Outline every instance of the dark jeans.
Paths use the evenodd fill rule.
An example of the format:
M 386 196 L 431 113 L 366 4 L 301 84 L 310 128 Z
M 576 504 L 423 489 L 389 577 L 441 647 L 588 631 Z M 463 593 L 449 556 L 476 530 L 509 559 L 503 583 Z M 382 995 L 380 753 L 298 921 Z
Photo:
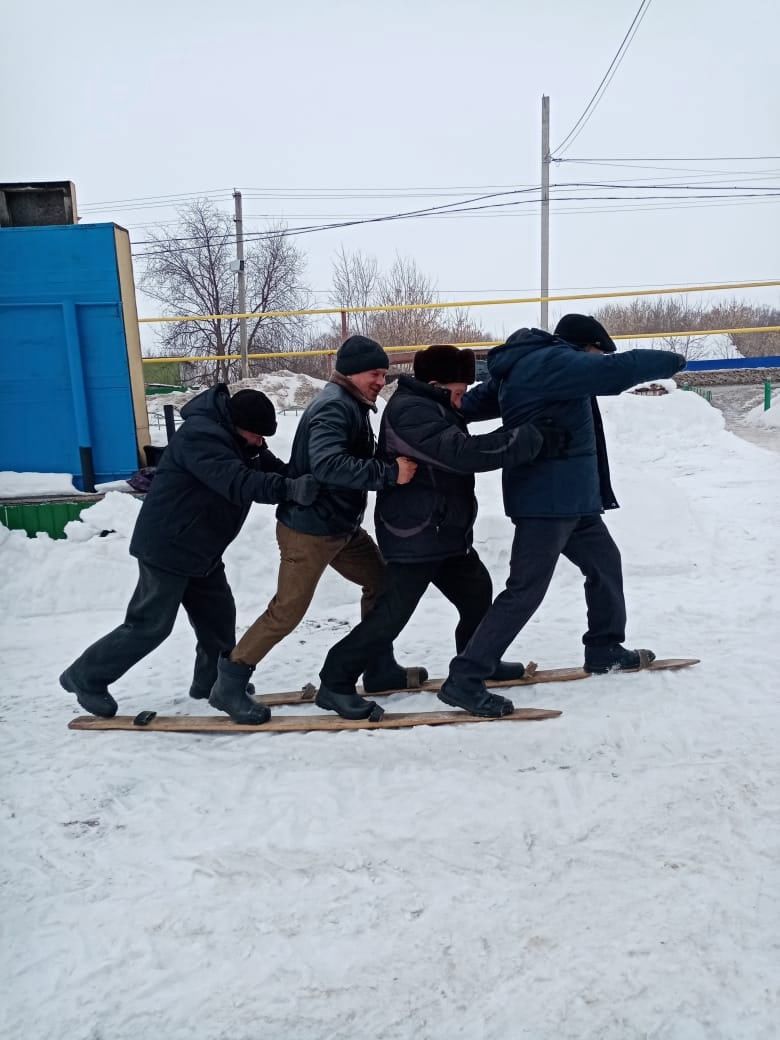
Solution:
M 180 606 L 184 607 L 197 639 L 193 687 L 206 694 L 217 679 L 217 664 L 220 653 L 229 652 L 235 644 L 235 604 L 222 564 L 205 577 L 189 577 L 172 574 L 139 561 L 139 580 L 129 604 L 124 623 L 86 649 L 71 667 L 75 679 L 88 689 L 98 690 L 111 684 L 163 642 L 171 632 Z
M 562 519 L 526 518 L 516 520 L 509 575 L 505 590 L 499 594 L 463 651 L 450 664 L 450 677 L 458 686 L 473 691 L 494 671 L 503 654 L 541 604 L 550 584 L 558 558 L 562 553 L 584 573 L 588 626 L 582 642 L 587 646 L 604 646 L 624 642 L 626 615 L 620 553 L 601 517 L 595 515 Z
M 455 633 L 456 650 L 460 651 L 465 646 L 490 606 L 492 595 L 492 583 L 488 572 L 475 551 L 471 550 L 466 555 L 450 557 L 442 561 L 415 563 L 387 563 L 385 587 L 371 613 L 346 636 L 329 651 L 320 674 L 322 684 L 336 693 L 354 693 L 358 678 L 398 635 L 407 624 L 430 583 L 437 587 L 458 610 L 459 620 Z

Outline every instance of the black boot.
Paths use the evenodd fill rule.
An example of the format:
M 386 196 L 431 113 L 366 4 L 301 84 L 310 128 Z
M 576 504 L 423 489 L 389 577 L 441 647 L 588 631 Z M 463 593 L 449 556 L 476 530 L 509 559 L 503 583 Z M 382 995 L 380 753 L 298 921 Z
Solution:
M 428 672 L 424 667 L 404 669 L 395 659 L 392 649 L 380 655 L 366 670 L 363 675 L 363 687 L 366 692 L 373 693 L 420 688 L 428 680 Z
M 344 718 L 353 720 L 366 719 L 373 721 L 379 721 L 384 714 L 383 709 L 373 701 L 369 701 L 355 692 L 349 693 L 338 693 L 321 685 L 315 698 L 315 703 L 318 707 L 335 712 Z
M 318 708 L 323 708 L 327 711 L 334 711 L 344 719 L 368 719 L 372 722 L 379 722 L 386 712 L 374 701 L 368 701 L 358 693 L 348 694 L 339 694 L 325 686 L 320 686 L 314 701 Z
M 230 660 L 228 656 L 222 655 L 218 663 L 218 676 L 209 696 L 209 704 L 216 709 L 226 712 L 236 723 L 248 725 L 259 725 L 268 721 L 272 716 L 268 706 L 257 704 L 247 696 L 247 686 L 253 670 L 252 666 Z
M 189 696 L 194 699 L 208 699 L 210 695 L 211 689 L 209 688 L 198 687 L 193 684 L 189 691 Z M 256 689 L 253 683 L 249 682 L 246 687 L 246 692 L 249 697 L 253 697 L 256 693 Z
M 655 660 L 655 653 L 646 649 L 637 649 L 629 650 L 619 644 L 613 644 L 608 646 L 600 647 L 586 646 L 585 651 L 584 670 L 589 673 L 602 674 L 619 670 L 630 671 L 644 669 Z
M 75 694 L 78 702 L 84 710 L 94 715 L 107 718 L 115 717 L 118 707 L 117 703 L 106 687 L 90 690 L 72 675 L 72 666 L 63 672 L 59 679 L 60 684 L 67 692 Z
M 519 662 L 509 662 L 499 661 L 495 671 L 487 679 L 497 681 L 521 680 L 526 674 L 525 666 Z
M 453 680 L 447 679 L 438 694 L 438 698 L 446 704 L 461 708 L 470 714 L 486 717 L 501 717 L 514 711 L 514 704 L 508 699 L 490 692 L 484 685 L 474 691 L 470 691 L 458 686 Z

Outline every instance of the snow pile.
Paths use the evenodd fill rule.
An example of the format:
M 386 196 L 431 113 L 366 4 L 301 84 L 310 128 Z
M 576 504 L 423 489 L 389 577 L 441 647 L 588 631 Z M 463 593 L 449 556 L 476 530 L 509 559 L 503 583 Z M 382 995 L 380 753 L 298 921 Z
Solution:
M 243 388 L 250 388 L 260 390 L 270 398 L 278 412 L 289 410 L 296 412 L 304 408 L 320 389 L 325 385 L 324 381 L 304 374 L 282 369 L 271 373 L 267 373 L 250 379 L 240 380 L 230 385 L 230 392 L 234 393 Z M 175 408 L 175 420 L 178 426 L 181 420 L 179 414 L 181 408 L 203 390 L 197 390 L 150 395 L 146 398 L 152 444 L 162 446 L 167 443 L 164 414 L 164 407 L 169 404 Z
M 0 963 L 8 995 L 0 1015 L 1 1034 L 8 1038 L 248 1040 L 258 1037 L 540 1040 L 769 1040 L 776 1037 L 778 861 L 780 850 L 777 672 L 779 458 L 725 432 L 721 414 L 693 393 L 623 397 L 601 401 L 620 511 L 607 515 L 624 557 L 631 646 L 651 646 L 662 656 L 701 656 L 697 668 L 514 690 L 516 704 L 561 708 L 561 719 L 393 732 L 219 737 L 70 733 L 74 700 L 57 689 L 57 674 L 87 643 L 120 622 L 137 573 L 126 549 L 137 501 L 115 494 L 82 514 L 87 532 L 60 542 L 9 532 L 0 544 L 3 671 L 0 692 L 4 730 L 1 835 L 4 849 L 5 937 Z M 328 571 L 303 625 L 265 659 L 253 677 L 260 690 L 292 689 L 314 680 L 327 648 L 358 619 L 357 590 Z M 195 647 L 183 615 L 169 640 L 113 687 L 122 712 L 210 713 L 209 705 L 186 698 Z M 547 600 L 507 656 L 551 666 L 580 663 L 585 615 L 580 572 L 561 560 Z M 275 587 L 277 559 L 272 508 L 257 506 L 225 559 L 243 628 L 262 610 Z M 395 646 L 399 660 L 442 674 L 452 653 L 454 611 L 432 590 Z M 501 588 L 513 529 L 502 513 L 499 476 L 479 477 L 478 548 Z M 423 693 L 395 697 L 394 710 L 431 710 L 437 700 Z M 295 430 L 295 415 L 286 415 L 271 446 L 284 457 Z
M 45 473 L 5 471 L 0 471 L 0 498 L 22 498 L 47 495 L 55 495 L 66 494 L 75 496 L 81 494 L 72 484 L 72 475 L 57 473 Z
M 752 426 L 765 429 L 776 430 L 780 430 L 780 393 L 775 392 L 774 400 L 769 409 L 765 410 L 763 403 L 757 405 L 748 412 L 744 419 L 745 424 Z

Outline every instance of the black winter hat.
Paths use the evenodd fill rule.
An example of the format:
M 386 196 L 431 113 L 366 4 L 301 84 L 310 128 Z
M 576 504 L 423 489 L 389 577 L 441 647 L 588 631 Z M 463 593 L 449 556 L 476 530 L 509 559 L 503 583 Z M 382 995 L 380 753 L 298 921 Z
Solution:
M 378 342 L 368 337 L 360 335 L 354 335 L 345 340 L 337 352 L 335 369 L 341 374 L 347 376 L 356 374 L 374 369 L 389 369 L 389 358 Z
M 277 423 L 274 405 L 264 393 L 253 389 L 242 389 L 231 397 L 228 405 L 229 413 L 235 427 L 264 436 L 271 436 L 276 432 Z
M 460 349 L 451 345 L 434 345 L 416 353 L 413 362 L 415 378 L 423 382 L 454 383 L 472 384 L 475 380 L 475 356 L 472 350 L 468 348 Z
M 576 346 L 583 347 L 591 345 L 597 347 L 605 353 L 615 353 L 617 348 L 615 344 L 601 323 L 591 316 L 576 314 L 567 314 L 561 318 L 555 329 L 555 335 Z

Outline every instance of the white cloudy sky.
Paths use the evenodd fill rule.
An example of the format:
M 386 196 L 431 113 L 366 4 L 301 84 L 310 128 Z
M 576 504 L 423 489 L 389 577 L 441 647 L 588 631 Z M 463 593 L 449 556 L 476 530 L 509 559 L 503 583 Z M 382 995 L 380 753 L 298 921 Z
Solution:
M 263 224 L 262 213 L 288 217 L 289 224 L 320 222 L 342 215 L 392 212 L 539 182 L 540 95 L 551 95 L 553 149 L 574 125 L 609 64 L 638 7 L 638 0 L 559 0 L 545 5 L 521 0 L 397 0 L 393 3 L 239 0 L 223 5 L 196 0 L 139 0 L 120 7 L 95 0 L 11 2 L 2 16 L 0 141 L 2 180 L 73 179 L 84 220 L 114 220 L 144 239 L 149 221 L 173 219 L 171 207 L 132 209 L 109 201 L 208 191 L 227 209 L 233 185 L 244 190 L 247 231 Z M 780 9 L 772 0 L 653 0 L 614 80 L 566 158 L 643 161 L 632 167 L 565 162 L 553 166 L 553 182 L 635 179 L 636 183 L 717 185 L 780 186 L 777 50 Z M 671 203 L 558 203 L 552 213 L 551 288 L 648 285 L 768 278 L 778 275 L 778 201 Z M 362 249 L 389 263 L 396 253 L 411 256 L 435 278 L 444 298 L 526 294 L 538 288 L 539 218 L 536 204 L 487 215 L 438 218 L 323 232 L 297 239 L 308 253 L 308 280 L 315 291 L 328 289 L 331 257 L 339 245 Z M 499 333 L 536 319 L 537 310 L 507 314 L 505 308 L 482 320 Z M 299 190 L 294 198 L 249 198 L 270 189 Z M 770 158 L 700 161 L 712 156 Z M 770 301 L 778 294 L 765 292 L 746 295 Z

